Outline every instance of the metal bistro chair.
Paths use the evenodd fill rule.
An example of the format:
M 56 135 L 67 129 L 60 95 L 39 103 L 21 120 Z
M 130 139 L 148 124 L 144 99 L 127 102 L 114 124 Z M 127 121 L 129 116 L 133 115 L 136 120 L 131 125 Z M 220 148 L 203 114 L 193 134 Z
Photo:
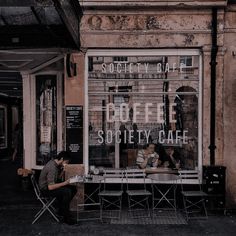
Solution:
M 31 175 L 31 180 L 34 190 L 35 194 L 37 198 L 41 203 L 43 206 L 40 210 L 34 217 L 34 219 L 32 223 L 33 224 L 42 216 L 45 211 L 48 211 L 57 222 L 59 222 L 59 220 L 56 215 L 55 213 L 55 209 L 52 205 L 56 199 L 57 198 L 51 198 L 42 196 L 42 194 L 40 190 L 37 182 L 35 178 L 34 174 Z
M 120 219 L 121 215 L 122 203 L 123 188 L 123 184 L 124 170 L 118 169 L 104 169 L 103 179 L 101 183 L 99 194 L 100 202 L 100 219 L 102 222 L 103 218 L 118 219 Z M 117 210 L 118 212 L 118 217 L 113 216 L 112 214 L 109 216 L 104 217 L 103 213 L 105 209 L 109 209 L 110 208 L 110 213 L 115 211 L 111 208 L 112 207 L 114 207 L 116 212 Z M 117 183 L 120 187 L 116 186 L 116 188 L 114 188 L 113 183 Z
M 177 211 L 176 196 L 177 182 L 179 178 L 180 177 L 174 174 L 162 173 L 158 173 L 160 174 L 151 174 L 147 177 L 152 180 L 152 204 L 153 220 L 155 216 L 159 216 L 159 213 L 165 211 L 170 212 L 170 210 L 174 210 L 174 218 L 178 219 L 177 218 Z M 157 214 L 155 214 L 155 210 L 157 210 Z M 167 217 L 170 217 L 169 213 Z
M 146 180 L 146 174 L 144 170 L 140 169 L 127 169 L 126 171 L 125 169 L 125 174 L 127 185 L 127 190 L 126 192 L 128 196 L 129 212 L 130 213 L 138 212 L 141 209 L 137 207 L 142 207 L 142 209 L 143 209 L 147 208 L 148 212 L 148 217 L 150 217 L 149 198 L 152 195 L 151 192 L 146 189 L 146 183 L 145 178 Z M 138 215 L 136 216 L 132 215 L 133 218 L 146 217 L 143 215 Z
M 183 198 L 184 208 L 187 222 L 190 219 L 198 219 L 202 218 L 207 219 L 208 217 L 206 208 L 205 204 L 205 200 L 208 195 L 204 192 L 202 191 L 202 187 L 200 181 L 200 176 L 199 171 L 193 170 L 183 170 L 179 172 L 181 180 L 181 191 Z M 196 183 L 197 181 L 197 189 L 192 190 L 186 187 L 187 181 L 185 184 L 184 181 L 186 180 L 191 180 Z M 201 213 L 202 210 L 204 214 L 204 216 L 197 216 L 193 214 L 195 213 Z

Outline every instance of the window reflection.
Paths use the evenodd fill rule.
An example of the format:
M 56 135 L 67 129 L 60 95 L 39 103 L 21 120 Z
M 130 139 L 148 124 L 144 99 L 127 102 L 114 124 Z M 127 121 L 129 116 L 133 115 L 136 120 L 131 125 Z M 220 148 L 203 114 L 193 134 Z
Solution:
M 89 57 L 88 85 L 89 107 L 89 165 L 103 166 L 108 167 L 125 167 L 135 165 L 138 151 L 144 148 L 146 144 L 152 142 L 156 144 L 156 151 L 163 160 L 167 157 L 170 149 L 175 153 L 176 160 L 181 161 L 181 167 L 187 169 L 194 169 L 198 164 L 198 120 L 199 62 L 198 56 L 120 56 L 114 55 L 113 57 Z M 176 161 L 171 159 L 173 163 Z

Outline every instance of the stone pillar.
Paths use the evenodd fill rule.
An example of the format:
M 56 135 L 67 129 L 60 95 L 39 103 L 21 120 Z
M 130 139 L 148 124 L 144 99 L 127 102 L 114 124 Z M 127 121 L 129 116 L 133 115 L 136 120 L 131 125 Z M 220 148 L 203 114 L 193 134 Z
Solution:
M 223 110 L 224 140 L 224 164 L 226 167 L 226 182 L 227 202 L 227 206 L 231 208 L 236 208 L 236 167 L 236 129 L 235 125 L 236 109 L 236 69 L 235 65 L 236 61 L 236 14 L 236 7 L 233 8 L 226 14 L 225 43 L 226 51 L 224 59 L 224 76 L 223 99 Z
M 77 54 L 71 54 L 71 59 L 75 64 L 76 62 L 76 69 L 77 73 L 76 75 L 72 77 L 68 77 L 66 70 L 65 71 L 64 79 L 65 99 L 65 106 L 70 105 L 80 105 L 84 106 L 84 73 L 85 69 L 84 54 L 75 53 Z M 78 184 L 77 187 L 77 193 L 71 203 L 71 210 L 76 212 L 77 208 L 77 204 L 80 203 L 80 204 L 84 202 L 84 185 L 82 184 Z M 68 178 L 75 175 L 84 175 L 84 165 L 78 164 L 71 164 L 67 166 L 66 171 L 66 178 Z M 66 67 L 66 61 L 65 63 L 65 69 Z
M 32 109 L 31 111 L 32 105 L 31 106 L 32 100 L 32 95 L 31 82 L 32 78 L 28 72 L 21 72 L 23 84 L 23 158 L 24 162 L 23 164 L 25 169 L 31 169 L 35 164 L 36 163 L 32 163 L 33 150 L 32 149 L 33 144 L 32 141 Z
M 205 47 L 203 50 L 203 89 L 203 112 L 202 116 L 203 126 L 203 165 L 209 165 L 210 163 L 210 155 L 209 148 L 208 148 L 210 144 L 210 85 L 211 75 L 210 64 L 211 58 L 210 51 L 209 47 Z

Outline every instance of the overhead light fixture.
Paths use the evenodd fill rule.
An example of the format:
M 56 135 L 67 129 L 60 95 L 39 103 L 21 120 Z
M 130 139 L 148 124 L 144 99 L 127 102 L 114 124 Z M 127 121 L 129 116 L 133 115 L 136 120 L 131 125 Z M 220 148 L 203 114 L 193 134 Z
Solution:
M 10 40 L 12 40 L 12 43 L 19 43 L 20 41 L 19 37 L 14 37 Z

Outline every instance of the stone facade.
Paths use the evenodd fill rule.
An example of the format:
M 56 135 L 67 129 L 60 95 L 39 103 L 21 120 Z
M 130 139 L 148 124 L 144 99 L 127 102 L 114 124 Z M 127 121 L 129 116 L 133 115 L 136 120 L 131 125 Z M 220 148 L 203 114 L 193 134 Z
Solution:
M 236 7 L 232 6 L 226 9 L 225 16 L 225 30 L 224 45 L 226 52 L 224 57 L 223 82 L 222 97 L 223 101 L 223 115 L 221 123 L 221 126 L 223 126 L 223 144 L 224 149 L 223 156 L 223 162 L 227 169 L 227 189 L 228 203 L 231 207 L 231 205 L 235 205 L 236 201 L 236 169 L 235 171 L 236 161 L 235 155 L 236 151 L 236 131 L 235 127 L 234 120 L 236 109 L 236 82 L 235 78 L 236 72 L 236 68 L 234 65 L 236 61 L 235 53 L 236 51 Z
M 236 131 L 234 127 L 233 118 L 236 111 L 236 85 L 235 78 L 236 70 L 233 64 L 236 59 L 236 8 L 232 6 L 225 7 L 228 1 L 168 1 L 168 5 L 165 1 L 129 1 L 129 3 L 123 1 L 119 1 L 119 6 L 114 4 L 115 1 L 87 1 L 80 4 L 84 10 L 80 28 L 81 40 L 81 48 L 84 53 L 80 53 L 80 61 L 79 68 L 84 68 L 84 63 L 83 59 L 87 49 L 95 48 L 102 49 L 136 49 L 156 49 L 165 48 L 172 49 L 181 48 L 185 49 L 194 48 L 201 50 L 203 59 L 203 112 L 202 116 L 203 126 L 203 164 L 210 165 L 208 145 L 210 145 L 210 90 L 211 70 L 210 66 L 211 56 L 211 45 L 212 41 L 211 36 L 212 12 L 211 7 L 218 6 L 218 14 L 217 18 L 218 22 L 218 42 L 216 90 L 216 165 L 225 165 L 227 168 L 227 186 L 228 206 L 236 205 L 236 170 L 235 172 L 236 161 L 235 157 L 236 147 L 235 137 Z M 73 91 L 77 91 L 76 87 L 79 83 L 72 85 L 73 82 L 66 80 L 66 103 L 73 103 L 75 95 Z

